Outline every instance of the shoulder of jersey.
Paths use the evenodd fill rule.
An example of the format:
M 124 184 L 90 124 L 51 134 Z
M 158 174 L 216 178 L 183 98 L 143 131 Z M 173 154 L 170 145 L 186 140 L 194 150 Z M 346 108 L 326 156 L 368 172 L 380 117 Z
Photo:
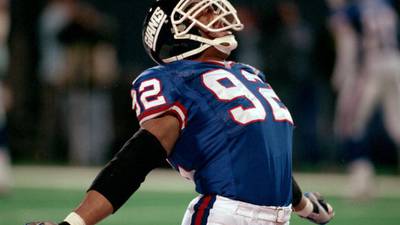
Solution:
M 152 67 L 142 72 L 132 83 L 133 84 L 139 80 L 145 79 L 148 78 L 164 78 L 168 76 L 174 76 L 181 73 L 186 70 L 191 70 L 193 69 L 192 65 L 196 64 L 198 64 L 193 61 L 185 60 L 182 60 L 174 62 L 168 64 L 160 65 Z M 179 71 L 179 73 L 175 72 Z
M 244 69 L 248 72 L 258 76 L 264 80 L 265 82 L 266 78 L 266 77 L 264 73 L 263 73 L 258 69 L 248 64 L 242 63 L 236 63 L 243 67 L 243 69 Z
M 132 85 L 134 85 L 141 80 L 144 80 L 150 78 L 160 78 L 168 76 L 170 73 L 170 71 L 163 65 L 159 65 L 147 69 L 137 76 L 132 83 Z

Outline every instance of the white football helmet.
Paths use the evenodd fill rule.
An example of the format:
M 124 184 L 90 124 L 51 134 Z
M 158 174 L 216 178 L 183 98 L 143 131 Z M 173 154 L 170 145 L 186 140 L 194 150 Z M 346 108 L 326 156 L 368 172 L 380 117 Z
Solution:
M 158 63 L 167 63 L 197 55 L 212 46 L 228 55 L 238 46 L 234 36 L 231 31 L 239 31 L 243 29 L 243 25 L 240 21 L 234 7 L 226 0 L 158 0 L 151 8 L 145 20 L 143 31 L 143 40 L 145 48 L 152 58 Z M 215 14 L 210 21 L 203 21 L 198 19 L 205 12 L 211 12 Z M 225 32 L 225 36 L 213 38 L 205 34 L 219 33 L 220 32 Z

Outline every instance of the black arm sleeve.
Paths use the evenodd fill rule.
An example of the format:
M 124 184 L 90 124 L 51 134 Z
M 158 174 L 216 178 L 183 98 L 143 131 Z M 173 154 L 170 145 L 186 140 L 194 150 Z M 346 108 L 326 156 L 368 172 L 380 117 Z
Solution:
M 164 162 L 167 156 L 166 152 L 158 139 L 149 132 L 145 130 L 140 130 L 128 140 L 122 148 L 115 156 L 102 170 L 96 177 L 88 191 L 94 190 L 100 193 L 112 204 L 114 213 L 120 208 L 139 187 L 149 172 L 155 168 L 161 166 Z
M 293 177 L 292 175 L 292 205 L 292 207 L 293 207 L 297 206 L 300 202 L 302 197 L 302 192 L 299 186 Z

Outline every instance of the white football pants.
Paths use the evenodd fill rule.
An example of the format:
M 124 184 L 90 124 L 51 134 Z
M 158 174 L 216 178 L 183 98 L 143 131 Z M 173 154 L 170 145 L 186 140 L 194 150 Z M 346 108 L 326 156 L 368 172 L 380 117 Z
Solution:
M 259 206 L 219 196 L 211 195 L 200 195 L 190 202 L 183 219 L 182 225 L 289 225 L 290 216 L 292 211 L 290 205 L 289 207 Z

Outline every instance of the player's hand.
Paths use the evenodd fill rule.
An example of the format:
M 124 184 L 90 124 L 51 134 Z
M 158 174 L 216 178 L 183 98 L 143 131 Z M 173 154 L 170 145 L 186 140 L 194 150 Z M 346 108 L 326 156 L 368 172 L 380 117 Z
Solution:
M 305 204 L 304 208 L 296 211 L 294 212 L 297 214 L 301 217 L 309 220 L 314 223 L 322 225 L 327 223 L 333 218 L 334 214 L 333 209 L 323 198 L 319 193 L 315 193 L 309 192 L 311 193 L 305 193 L 301 201 Z
M 317 224 L 325 224 L 329 222 L 333 217 L 334 216 L 334 212 L 332 206 L 326 202 L 322 196 L 318 193 L 310 192 L 304 194 L 304 196 L 310 200 L 313 206 L 311 213 L 307 216 L 304 217 L 306 218 L 313 222 Z
M 46 221 L 44 222 L 31 222 L 24 224 L 27 225 L 57 225 L 59 224 L 50 221 Z

